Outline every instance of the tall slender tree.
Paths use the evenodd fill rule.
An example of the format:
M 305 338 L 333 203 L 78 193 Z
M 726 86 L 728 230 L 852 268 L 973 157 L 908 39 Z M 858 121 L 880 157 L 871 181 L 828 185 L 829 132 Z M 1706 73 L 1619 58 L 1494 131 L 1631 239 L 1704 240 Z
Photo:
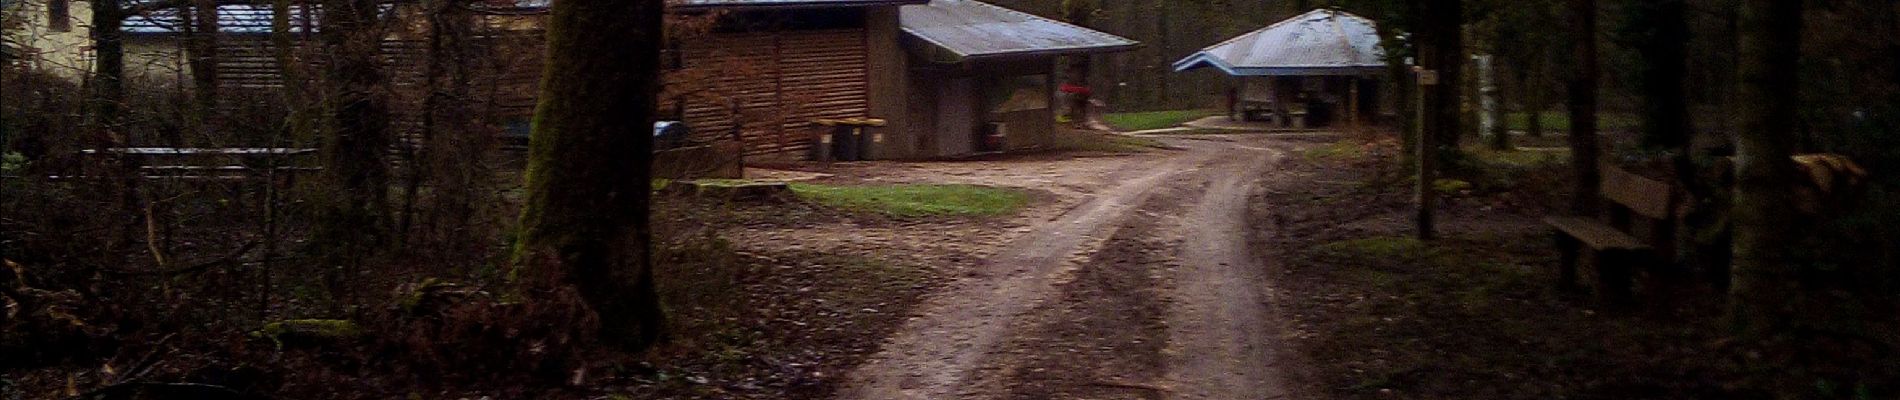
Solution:
M 599 317 L 601 339 L 630 350 L 644 347 L 662 335 L 664 319 L 655 294 L 651 267 L 649 215 L 652 155 L 651 128 L 659 82 L 663 0 L 562 0 L 554 3 L 548 30 L 547 62 L 532 130 L 527 175 L 528 200 L 521 217 L 521 233 L 515 256 L 519 274 L 531 285 L 575 290 Z
M 1745 337 L 1763 337 L 1797 315 L 1799 267 L 1791 260 L 1790 244 L 1797 237 L 1787 228 L 1794 225 L 1792 180 L 1797 171 L 1790 157 L 1795 145 L 1799 96 L 1798 75 L 1803 6 L 1799 0 L 1747 0 L 1742 3 L 1737 89 L 1733 112 L 1737 129 L 1736 182 L 1732 215 L 1734 234 L 1730 295 L 1730 317 L 1736 331 Z
M 218 102 L 219 76 L 217 69 L 220 34 L 217 0 L 191 0 L 190 13 L 193 17 L 189 36 L 187 40 L 187 55 L 192 81 L 193 115 L 188 116 L 200 127 L 201 134 L 217 128 L 214 119 Z M 181 146 L 185 143 L 170 143 L 175 146 Z M 173 137 L 173 142 L 183 142 Z
M 1423 106 L 1425 110 L 1422 121 L 1427 137 L 1421 138 L 1437 157 L 1439 166 L 1446 165 L 1456 157 L 1462 132 L 1462 111 L 1463 71 L 1465 67 L 1464 38 L 1464 8 L 1462 0 L 1423 0 L 1415 7 L 1421 18 L 1417 23 L 1419 40 L 1418 51 L 1420 64 L 1438 74 L 1438 84 L 1426 87 Z
M 1600 69 L 1598 64 L 1597 25 L 1597 0 L 1569 0 L 1570 18 L 1577 24 L 1572 30 L 1573 70 L 1568 85 L 1568 110 L 1571 127 L 1568 136 L 1575 189 L 1570 207 L 1572 214 L 1591 215 L 1597 211 L 1600 173 L 1598 169 L 1599 147 L 1597 141 L 1598 77 Z

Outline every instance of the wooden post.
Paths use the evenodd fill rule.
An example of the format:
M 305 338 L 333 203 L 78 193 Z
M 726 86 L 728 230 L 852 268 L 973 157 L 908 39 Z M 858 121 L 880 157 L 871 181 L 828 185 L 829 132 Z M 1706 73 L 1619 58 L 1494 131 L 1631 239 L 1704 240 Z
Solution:
M 1356 127 L 1360 125 L 1359 114 L 1359 79 L 1356 75 L 1348 78 L 1350 80 L 1349 87 L 1349 97 L 1347 102 L 1348 106 L 1347 112 L 1348 120 L 1351 126 Z
M 1437 148 L 1433 137 L 1427 135 L 1431 133 L 1425 128 L 1426 124 L 1416 124 L 1416 165 L 1417 169 L 1416 196 L 1416 218 L 1417 238 L 1422 241 L 1435 239 L 1433 213 L 1435 198 L 1434 186 L 1435 176 L 1434 172 Z M 1423 122 L 1426 113 L 1425 106 L 1425 93 L 1429 86 L 1440 84 L 1437 71 L 1416 66 L 1414 70 L 1417 75 L 1416 106 L 1417 118 Z

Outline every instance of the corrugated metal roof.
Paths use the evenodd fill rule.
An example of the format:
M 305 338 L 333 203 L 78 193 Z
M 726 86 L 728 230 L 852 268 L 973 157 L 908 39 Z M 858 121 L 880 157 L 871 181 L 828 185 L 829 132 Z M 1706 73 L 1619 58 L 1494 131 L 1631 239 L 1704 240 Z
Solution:
M 1239 36 L 1206 48 L 1173 64 L 1177 72 L 1210 66 L 1218 68 L 1231 75 L 1242 76 L 1309 75 L 1359 75 L 1376 73 L 1386 66 L 1376 26 L 1371 20 L 1338 10 L 1321 9 L 1275 23 L 1265 28 Z
M 1078 27 L 1036 15 L 974 0 L 932 0 L 927 4 L 903 7 L 900 13 L 905 34 L 956 55 L 959 61 L 1007 55 L 1063 55 L 1067 53 L 1106 53 L 1130 48 L 1141 43 L 1091 28 Z
M 1020 55 L 1062 54 L 1121 51 L 1137 46 L 1138 42 L 1117 36 L 974 0 L 932 0 L 928 4 L 903 6 L 900 15 L 903 30 L 910 36 L 945 50 L 960 59 Z
M 822 8 L 845 7 L 861 7 L 895 5 L 921 4 L 930 0 L 680 0 L 674 5 L 675 9 L 751 8 Z

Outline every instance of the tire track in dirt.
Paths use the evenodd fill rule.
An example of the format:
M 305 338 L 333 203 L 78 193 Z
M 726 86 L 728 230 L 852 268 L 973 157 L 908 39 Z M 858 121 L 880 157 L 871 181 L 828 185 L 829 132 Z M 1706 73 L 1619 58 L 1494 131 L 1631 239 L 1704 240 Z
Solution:
M 1180 266 L 1174 273 L 1174 293 L 1168 318 L 1169 336 L 1169 386 L 1175 389 L 1166 397 L 1173 399 L 1287 399 L 1287 387 L 1276 363 L 1284 346 L 1273 331 L 1261 328 L 1275 326 L 1271 303 L 1272 289 L 1263 262 L 1248 245 L 1248 203 L 1265 172 L 1285 155 L 1275 150 L 1242 146 L 1229 153 L 1227 164 L 1208 177 L 1208 184 L 1184 224 L 1179 254 Z
M 1167 277 L 1179 266 L 1174 249 L 1179 238 L 1172 233 L 1201 190 L 1195 179 L 1173 179 L 1161 188 L 1074 273 L 1074 279 L 1058 284 L 1060 296 L 1035 308 L 1024 327 L 1013 332 L 997 351 L 981 362 L 973 386 L 999 395 L 995 398 L 1030 400 L 1055 399 L 1125 400 L 1160 400 L 1165 388 L 1166 361 L 1162 351 L 1167 341 Z
M 1021 236 L 975 269 L 973 274 L 932 297 L 922 308 L 922 314 L 911 319 L 879 352 L 848 377 L 840 398 L 874 400 L 967 398 L 977 394 L 966 390 L 974 386 L 970 376 L 982 359 L 995 350 L 1002 339 L 1021 322 L 1020 318 L 1050 297 L 1061 277 L 1074 272 L 1076 255 L 1090 253 L 1089 246 L 1101 244 L 1163 181 L 1213 160 L 1218 152 L 1199 144 L 1184 154 L 1134 168 L 1121 178 L 1122 183 Z

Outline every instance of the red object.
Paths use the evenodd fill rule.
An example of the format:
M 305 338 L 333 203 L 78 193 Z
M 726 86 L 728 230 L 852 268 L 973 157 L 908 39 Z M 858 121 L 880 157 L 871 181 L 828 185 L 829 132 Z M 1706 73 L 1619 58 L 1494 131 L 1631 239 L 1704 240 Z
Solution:
M 1070 83 L 1064 83 L 1059 86 L 1059 92 L 1082 95 L 1087 95 L 1091 93 L 1090 88 L 1083 86 Z

